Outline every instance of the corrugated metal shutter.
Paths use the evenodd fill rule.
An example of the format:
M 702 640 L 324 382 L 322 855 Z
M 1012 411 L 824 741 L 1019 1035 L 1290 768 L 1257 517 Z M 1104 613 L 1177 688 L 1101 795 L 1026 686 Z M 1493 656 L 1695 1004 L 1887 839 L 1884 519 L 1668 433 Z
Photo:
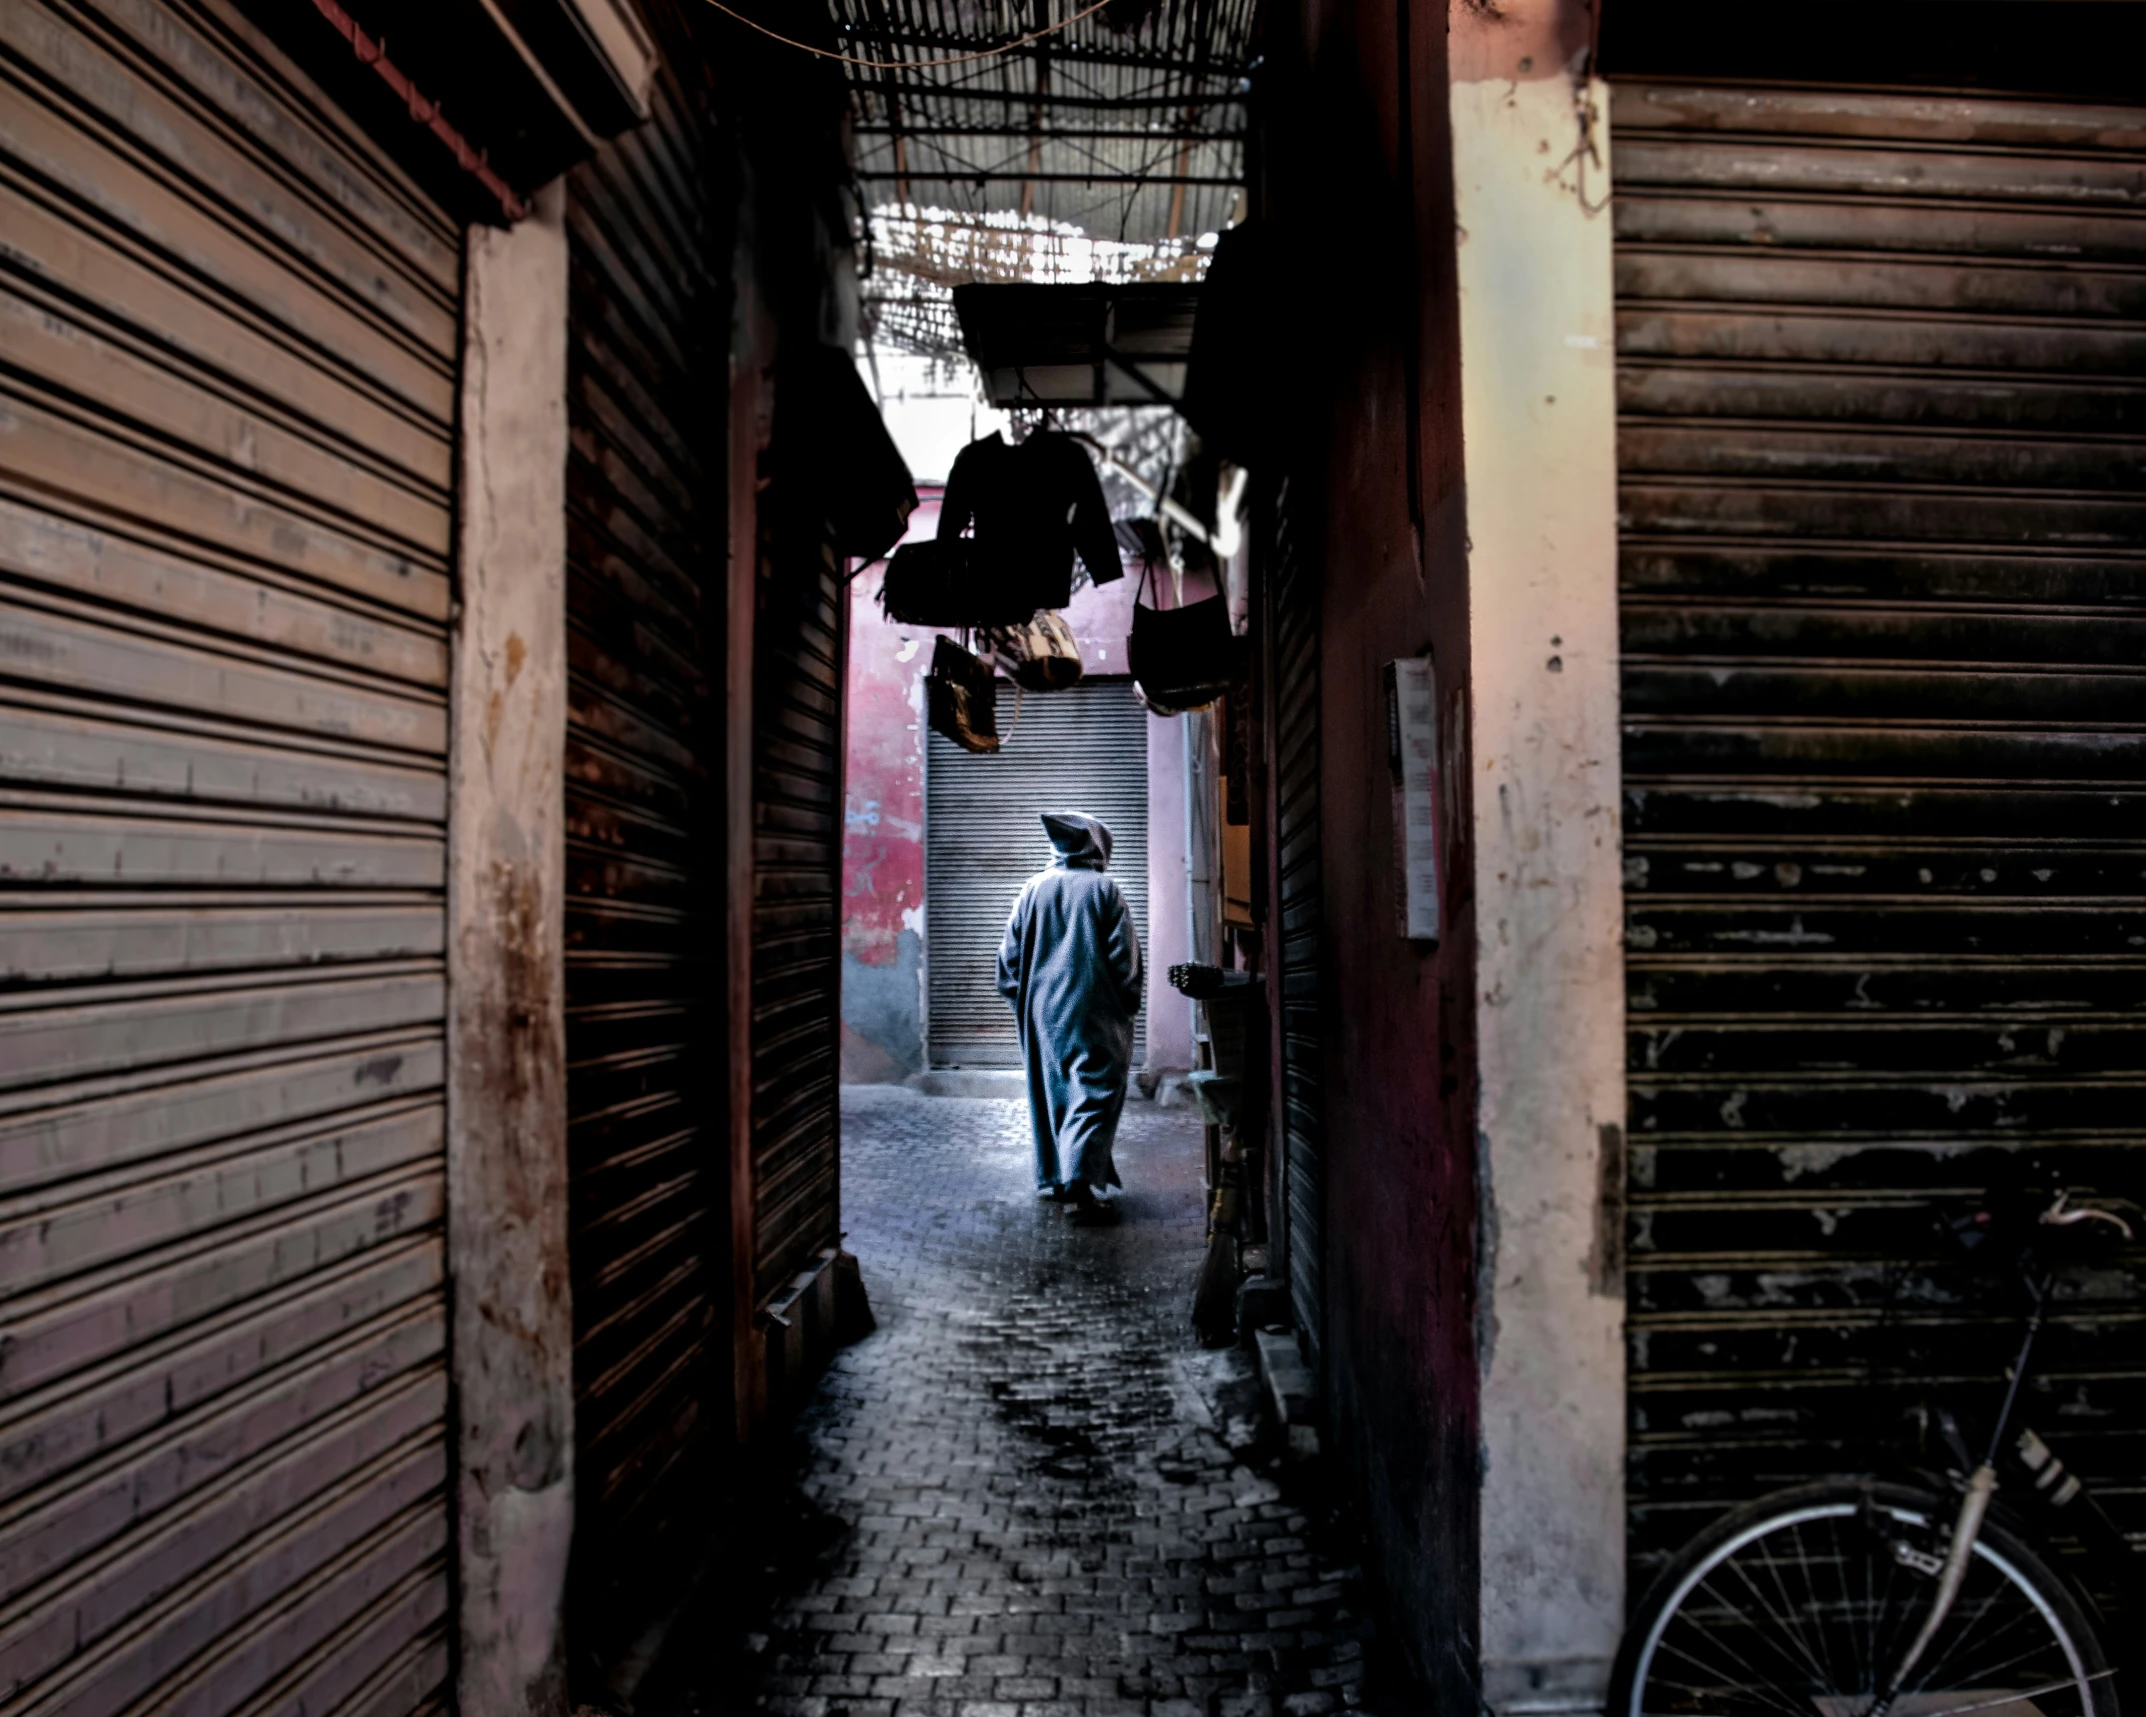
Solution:
M 0 891 L 0 1296 L 0 1702 L 13 1712 L 434 1709 L 444 1696 L 449 1522 L 443 1262 L 443 876 L 451 480 L 461 250 L 457 229 L 340 121 L 330 105 L 223 4 L 113 0 L 89 11 L 20 0 L 0 8 L 0 346 Z
M 754 882 L 752 980 L 753 1135 L 756 1295 L 764 1302 L 839 1239 L 836 1095 L 840 1021 L 839 912 L 841 871 L 842 706 L 847 594 L 827 545 L 795 544 L 764 565 L 755 646 Z
M 1636 1577 L 1717 1509 L 1766 1486 L 1862 1461 L 1900 1392 L 1942 1378 L 1993 1380 L 2013 1337 L 1984 1294 L 1932 1258 L 1926 1201 L 1987 1184 L 2000 1154 L 2034 1150 L 2083 1183 L 2136 1182 L 2146 1133 L 2146 554 L 2146 113 L 1939 96 L 1630 86 L 1614 93 L 1631 1058 L 1631 1511 Z M 2139 1528 L 2146 1457 L 2146 1309 L 2136 1257 L 2061 1304 L 2030 1413 Z
M 1268 574 L 1272 615 L 1275 877 L 1280 923 L 1274 946 L 1274 985 L 1280 1011 L 1280 1124 L 1284 1210 L 1283 1250 L 1298 1325 L 1316 1349 L 1323 1335 L 1323 1130 L 1321 1084 L 1321 939 L 1319 582 L 1301 543 L 1286 485 L 1273 501 Z
M 611 145 L 569 178 L 570 322 L 568 877 L 566 974 L 571 1246 L 575 1324 L 577 1515 L 575 1621 L 583 1648 L 606 1654 L 659 1607 L 651 1594 L 678 1590 L 680 1556 L 694 1554 L 713 1470 L 708 1437 L 727 1424 L 727 1086 L 708 1046 L 719 1041 L 725 887 L 720 836 L 721 712 L 707 670 L 719 658 L 725 562 L 720 416 L 724 288 L 711 274 L 710 198 L 720 184 L 700 117 L 666 65 L 654 91 L 652 121 Z
M 935 733 L 930 734 L 926 772 L 928 1030 L 934 1066 L 1020 1067 L 1021 1051 L 1012 1011 L 996 989 L 996 962 L 1010 911 L 1023 883 L 1050 861 L 1051 850 L 1038 818 L 1045 809 L 1078 809 L 1104 820 L 1114 835 L 1110 871 L 1128 902 L 1145 951 L 1148 944 L 1147 855 L 1147 714 L 1124 677 L 1092 677 L 1063 692 L 1021 695 L 1016 724 L 1014 688 L 1002 681 L 999 695 L 1000 753 L 982 756 L 967 753 Z M 1145 1009 L 1136 1024 L 1135 1064 L 1145 1059 Z

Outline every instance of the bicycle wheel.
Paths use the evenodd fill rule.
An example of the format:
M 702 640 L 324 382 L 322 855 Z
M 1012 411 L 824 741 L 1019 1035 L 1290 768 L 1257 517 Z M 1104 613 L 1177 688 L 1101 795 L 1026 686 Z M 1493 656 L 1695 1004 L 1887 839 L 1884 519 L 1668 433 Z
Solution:
M 1607 1708 L 1613 1717 L 1865 1717 L 1928 1616 L 1957 1503 L 1933 1490 L 1874 1482 L 1832 1481 L 1774 1493 L 1727 1515 L 1686 1547 L 1647 1593 L 1623 1641 Z M 1996 1522 L 1985 1523 L 1958 1599 L 1890 1710 L 1895 1717 L 2118 1717 L 2116 1692 L 2100 1642 L 2077 1596 L 2032 1551 Z

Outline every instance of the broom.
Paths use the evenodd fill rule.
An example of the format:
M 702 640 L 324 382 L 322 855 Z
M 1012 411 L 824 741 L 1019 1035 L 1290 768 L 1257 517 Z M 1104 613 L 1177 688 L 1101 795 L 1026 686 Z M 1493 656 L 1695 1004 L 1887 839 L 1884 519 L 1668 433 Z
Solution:
M 1226 1347 L 1235 1337 L 1236 1300 L 1240 1274 L 1238 1248 L 1243 1196 L 1243 1158 L 1239 1130 L 1233 1126 L 1220 1154 L 1219 1180 L 1210 1209 L 1208 1246 L 1197 1278 L 1191 1320 L 1203 1346 Z

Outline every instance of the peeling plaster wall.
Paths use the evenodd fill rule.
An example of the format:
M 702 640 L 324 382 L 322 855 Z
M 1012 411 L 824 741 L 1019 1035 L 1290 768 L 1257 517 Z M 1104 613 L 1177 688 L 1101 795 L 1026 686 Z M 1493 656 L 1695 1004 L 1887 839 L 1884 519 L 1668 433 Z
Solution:
M 888 623 L 877 601 L 883 569 L 874 567 L 851 580 L 843 891 L 841 1079 L 847 1083 L 895 1083 L 928 1066 L 927 949 L 925 945 L 925 727 L 923 682 L 938 631 Z M 1180 721 L 1150 718 L 1148 755 L 1150 808 L 1150 1066 L 1179 1069 L 1191 1065 L 1191 1004 L 1167 985 L 1163 953 L 1187 946 L 1184 864 L 1184 755 Z M 1130 577 L 1077 591 L 1066 613 L 1089 673 L 1122 674 L 1136 581 Z M 936 533 L 940 489 L 922 483 L 907 541 Z
M 1623 1618 L 1622 1005 L 1613 330 L 1606 91 L 1572 79 L 1573 19 L 1543 0 L 1493 13 L 1456 5 L 1451 96 L 1470 597 L 1480 1216 L 1478 1327 L 1482 1446 L 1480 1643 L 1484 1697 L 1494 1710 L 1582 1709 L 1599 1702 Z
M 876 601 L 882 569 L 872 568 L 852 579 L 847 695 L 843 883 L 841 1077 L 847 1083 L 895 1083 L 926 1068 L 924 934 L 924 708 L 922 675 L 930 660 L 932 633 L 888 624 Z M 921 489 L 922 503 L 911 519 L 911 538 L 929 537 L 937 527 L 938 493 Z
M 450 854 L 448 1248 L 454 1290 L 453 1375 L 458 1436 L 459 1709 L 471 1717 L 562 1717 L 567 1707 L 563 1604 L 573 1523 L 573 1344 L 567 1230 L 563 905 L 565 854 L 562 772 L 566 719 L 565 535 L 568 260 L 561 185 L 540 193 L 533 216 L 508 231 L 472 226 L 467 239 L 457 598 L 453 663 Z
M 1326 1234 L 1322 1356 L 1328 1436 L 1372 1536 L 1372 1562 L 1425 1709 L 1578 1710 L 1598 1700 L 1622 1613 L 1621 1121 L 1613 375 L 1606 135 L 1587 153 L 1570 69 L 1583 66 L 1590 19 L 1580 0 L 1453 0 L 1448 12 L 1354 0 L 1304 0 L 1269 12 L 1255 203 L 1285 258 L 1304 255 L 1337 226 L 1364 236 L 1347 269 L 1285 279 L 1289 316 L 1322 330 L 1311 351 L 1281 364 L 1292 510 L 1314 517 L 1320 576 Z M 1386 661 L 1424 652 L 1435 665 L 1445 786 L 1438 805 L 1443 941 L 1432 949 L 1395 929 L 1393 829 L 1380 675 Z

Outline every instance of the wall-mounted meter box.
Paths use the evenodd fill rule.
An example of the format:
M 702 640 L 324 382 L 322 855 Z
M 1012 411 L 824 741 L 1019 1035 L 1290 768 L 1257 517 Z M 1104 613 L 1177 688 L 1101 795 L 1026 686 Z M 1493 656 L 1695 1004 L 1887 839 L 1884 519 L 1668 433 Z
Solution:
M 1412 941 L 1435 944 L 1440 935 L 1437 819 L 1438 780 L 1437 705 L 1433 664 L 1426 656 L 1389 661 L 1384 670 L 1388 723 L 1388 758 L 1392 781 L 1396 917 L 1399 934 Z

